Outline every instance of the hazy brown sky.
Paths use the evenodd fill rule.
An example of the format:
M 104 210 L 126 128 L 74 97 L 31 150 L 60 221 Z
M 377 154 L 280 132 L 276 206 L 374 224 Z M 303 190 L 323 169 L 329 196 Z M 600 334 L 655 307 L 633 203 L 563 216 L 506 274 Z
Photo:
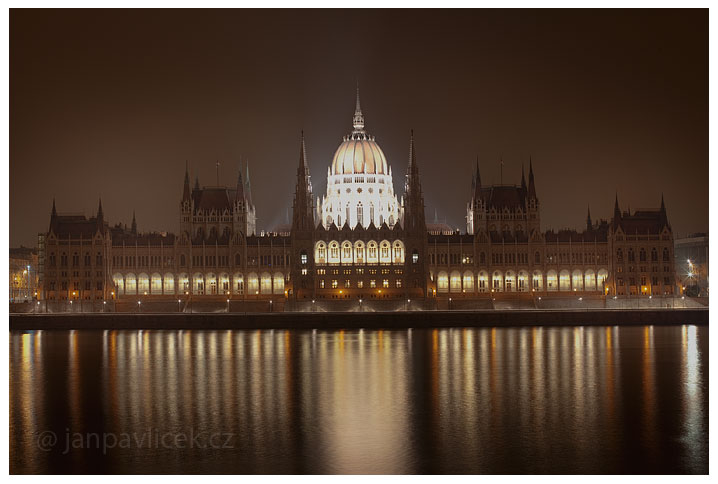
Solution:
M 47 230 L 53 195 L 59 212 L 94 213 L 100 195 L 108 221 L 129 223 L 135 209 L 139 230 L 177 230 L 185 159 L 202 184 L 216 185 L 215 161 L 221 161 L 221 184 L 235 185 L 240 156 L 249 158 L 259 228 L 270 228 L 284 221 L 293 196 L 300 132 L 304 128 L 315 195 L 324 193 L 327 168 L 342 136 L 351 130 L 355 84 L 358 77 L 368 132 L 376 137 L 393 169 L 396 191 L 402 194 L 410 131 L 413 127 L 429 220 L 435 212 L 462 231 L 473 166 L 478 154 L 483 183 L 499 183 L 499 156 L 504 158 L 504 183 L 519 183 L 521 166 L 533 158 L 543 228 L 583 227 L 588 204 L 594 219 L 611 216 L 616 190 L 623 208 L 658 207 L 662 192 L 675 234 L 708 230 L 708 10 L 450 10 L 303 10 L 10 10 L 10 245 L 35 245 L 37 233 Z

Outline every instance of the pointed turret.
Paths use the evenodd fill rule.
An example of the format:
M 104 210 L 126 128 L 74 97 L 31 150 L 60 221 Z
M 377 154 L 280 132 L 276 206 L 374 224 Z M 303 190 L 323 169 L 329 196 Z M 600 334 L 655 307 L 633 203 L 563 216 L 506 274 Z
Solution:
M 353 116 L 353 125 L 355 133 L 363 133 L 365 125 L 364 117 L 360 106 L 359 85 L 357 81 L 356 95 L 356 99 L 355 112 Z
M 297 181 L 296 185 L 293 209 L 292 232 L 299 231 L 309 231 L 315 229 L 314 218 L 314 213 L 312 189 L 306 153 L 306 149 L 304 135 L 302 130 L 300 144 L 299 162 L 297 170 Z
M 135 212 L 133 209 L 133 217 L 131 227 L 131 232 L 133 235 L 137 235 L 137 226 Z
M 527 187 L 524 172 L 525 174 L 523 162 L 522 164 L 521 171 L 521 189 L 522 189 L 524 193 L 526 193 Z
M 403 224 L 405 230 L 424 233 L 426 230 L 426 226 L 424 210 L 424 203 L 415 148 L 414 143 L 414 133 L 412 128 L 410 137 L 409 154 L 409 159 L 405 184 Z
M 669 224 L 668 223 L 666 209 L 664 201 L 664 197 L 662 193 L 661 195 L 661 201 L 660 212 L 661 222 L 664 226 Z
M 528 191 L 527 195 L 529 199 L 537 199 L 534 177 L 532 166 L 532 160 L 530 156 L 529 171 Z
M 617 191 L 616 193 L 614 207 L 613 222 L 613 226 L 615 227 L 620 224 L 622 218 L 618 200 Z
M 55 198 L 53 197 L 52 209 L 51 210 L 50 230 L 54 229 L 56 227 L 57 221 L 57 214 L 55 202 Z
M 473 193 L 474 200 L 478 200 L 482 198 L 481 177 L 480 178 L 479 160 L 478 156 L 477 154 L 475 173 L 475 183 Z
M 102 228 L 104 224 L 104 216 L 101 199 L 100 197 L 98 208 L 96 220 L 97 220 L 97 227 Z
M 195 192 L 196 191 L 200 190 L 200 186 L 198 178 L 198 176 L 196 176 L 194 188 Z
M 235 201 L 243 200 L 244 196 L 244 186 L 241 167 L 238 171 L 238 176 L 236 189 L 235 194 Z
M 245 173 L 244 184 L 245 196 L 249 204 L 252 205 L 251 186 L 249 172 L 249 165 L 248 160 L 245 160 Z
M 188 162 L 186 162 L 186 169 L 184 178 L 183 193 L 182 201 L 186 201 L 190 200 L 191 195 L 190 188 L 190 180 L 188 166 Z
M 590 211 L 590 204 L 588 207 L 586 224 L 588 232 L 589 231 L 591 231 L 593 227 Z

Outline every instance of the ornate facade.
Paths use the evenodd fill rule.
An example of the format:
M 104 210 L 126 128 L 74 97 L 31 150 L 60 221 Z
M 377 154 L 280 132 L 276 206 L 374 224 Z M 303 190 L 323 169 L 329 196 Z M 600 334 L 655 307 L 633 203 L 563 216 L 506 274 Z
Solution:
M 401 199 L 394 192 L 392 168 L 374 137 L 367 134 L 357 91 L 352 133 L 343 139 L 329 165 L 326 196 L 314 199 L 304 140 L 301 136 L 291 228 L 288 232 L 258 233 L 248 168 L 239 171 L 235 186 L 190 186 L 190 175 L 186 169 L 179 207 L 179 234 L 139 232 L 134 217 L 130 228 L 105 222 L 101 202 L 96 216 L 58 215 L 53 201 L 49 230 L 41 235 L 43 242 L 39 297 L 49 300 L 137 300 L 143 298 L 172 301 L 215 299 L 239 300 L 306 301 L 337 299 L 486 299 L 573 294 L 611 296 L 674 294 L 677 288 L 673 260 L 673 237 L 663 201 L 658 209 L 621 212 L 616 196 L 613 218 L 593 223 L 589 212 L 584 230 L 541 231 L 540 202 L 531 159 L 527 182 L 522 169 L 520 185 L 483 185 L 477 160 L 467 205 L 465 233 L 427 223 L 413 133 L 410 138 L 406 178 Z

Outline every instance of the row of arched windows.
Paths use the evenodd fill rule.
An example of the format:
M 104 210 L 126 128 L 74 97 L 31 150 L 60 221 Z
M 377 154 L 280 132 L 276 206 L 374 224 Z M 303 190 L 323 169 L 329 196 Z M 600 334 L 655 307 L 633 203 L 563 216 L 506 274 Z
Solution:
M 401 240 L 396 240 L 392 242 L 385 240 L 378 242 L 372 240 L 365 242 L 360 240 L 353 243 L 349 241 L 345 241 L 340 244 L 338 241 L 331 241 L 328 243 L 324 241 L 317 242 L 315 246 L 315 263 L 318 265 L 335 264 L 403 264 L 405 259 L 405 246 Z
M 462 274 L 458 271 L 447 272 L 441 270 L 436 276 L 437 293 L 486 292 L 514 292 L 545 291 L 604 291 L 604 284 L 608 278 L 608 273 L 607 269 L 600 269 L 597 273 L 590 269 L 583 272 L 575 269 L 571 274 L 567 269 L 559 272 L 552 270 L 547 271 L 545 275 L 540 270 L 535 270 L 531 275 L 526 271 L 494 271 L 491 275 L 486 271 L 480 271 L 476 274 L 468 270 Z
M 251 272 L 246 275 L 239 273 L 231 275 L 224 273 L 215 274 L 211 272 L 203 274 L 198 272 L 191 275 L 184 273 L 176 275 L 169 273 L 162 274 L 154 273 L 150 275 L 143 273 L 136 275 L 132 273 L 114 273 L 113 280 L 117 296 L 128 295 L 242 295 L 273 294 L 283 294 L 285 287 L 285 275 L 278 271 L 273 273 L 265 272 L 259 274 Z

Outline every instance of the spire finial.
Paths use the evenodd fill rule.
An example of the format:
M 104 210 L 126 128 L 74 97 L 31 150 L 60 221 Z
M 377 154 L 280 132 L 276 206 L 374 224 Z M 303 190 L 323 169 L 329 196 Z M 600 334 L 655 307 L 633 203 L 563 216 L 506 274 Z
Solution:
M 363 112 L 362 114 L 360 103 L 359 88 L 359 84 L 357 79 L 355 112 L 353 118 L 353 125 L 355 133 L 364 133 L 364 125 L 365 127 Z

